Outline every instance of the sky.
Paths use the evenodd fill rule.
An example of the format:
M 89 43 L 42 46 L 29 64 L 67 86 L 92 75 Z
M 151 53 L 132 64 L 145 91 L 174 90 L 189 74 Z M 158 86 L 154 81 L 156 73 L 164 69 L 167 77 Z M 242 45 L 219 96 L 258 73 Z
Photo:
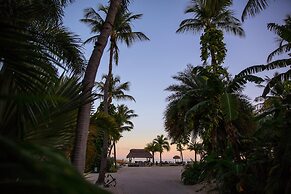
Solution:
M 179 34 L 175 33 L 181 21 L 192 16 L 183 13 L 185 9 L 189 4 L 191 0 L 133 0 L 128 9 L 135 14 L 143 14 L 142 19 L 136 20 L 133 24 L 133 30 L 142 32 L 150 38 L 150 41 L 138 42 L 128 48 L 124 45 L 120 44 L 119 63 L 113 70 L 114 74 L 120 76 L 122 82 L 131 82 L 129 94 L 135 98 L 136 102 L 126 102 L 127 105 L 136 112 L 139 116 L 132 120 L 135 126 L 133 130 L 129 132 L 124 132 L 121 139 L 117 144 L 117 157 L 124 160 L 130 149 L 137 148 L 143 148 L 157 136 L 162 134 L 167 135 L 164 129 L 164 123 L 163 114 L 167 104 L 166 97 L 171 94 L 164 90 L 170 85 L 176 83 L 171 77 L 185 69 L 188 64 L 197 65 L 201 65 L 200 56 L 200 47 L 199 42 L 200 34 L 188 33 Z M 258 15 L 247 19 L 243 24 L 246 36 L 242 38 L 229 34 L 225 34 L 225 41 L 227 49 L 227 55 L 224 64 L 229 70 L 232 75 L 236 75 L 242 70 L 249 66 L 259 64 L 265 64 L 268 54 L 274 50 L 277 46 L 274 33 L 267 30 L 267 23 L 272 22 L 282 24 L 285 17 L 288 13 L 291 14 L 291 0 L 277 0 L 275 1 L 270 1 L 269 7 Z M 100 3 L 106 5 L 109 0 L 76 0 L 65 8 L 64 25 L 67 27 L 84 41 L 91 36 L 89 27 L 79 21 L 83 16 L 83 9 L 91 7 L 96 8 Z M 103 55 L 97 74 L 96 81 L 100 81 L 101 76 L 107 73 L 109 55 L 106 49 Z M 248 95 L 251 101 L 261 94 L 261 89 L 251 84 L 247 84 L 244 94 Z M 245 0 L 234 0 L 233 9 L 237 18 L 240 18 L 243 9 L 247 1 Z M 167 160 L 171 160 L 174 155 L 179 155 L 174 144 L 169 152 L 163 153 L 163 159 Z M 83 50 L 86 59 L 89 59 L 94 45 L 85 45 Z M 194 157 L 194 153 L 187 151 L 184 153 L 186 161 Z M 271 73 L 262 73 L 261 76 L 267 75 Z M 94 102 L 97 107 L 99 102 Z M 117 102 L 121 104 L 125 102 Z

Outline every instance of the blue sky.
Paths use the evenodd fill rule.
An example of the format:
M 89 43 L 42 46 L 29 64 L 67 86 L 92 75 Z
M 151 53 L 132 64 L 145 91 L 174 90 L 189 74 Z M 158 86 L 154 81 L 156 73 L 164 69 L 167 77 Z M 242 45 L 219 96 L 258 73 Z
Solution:
M 163 113 L 167 103 L 165 99 L 170 94 L 164 90 L 170 85 L 174 83 L 172 76 L 179 72 L 184 70 L 187 64 L 200 65 L 200 49 L 199 40 L 200 34 L 187 33 L 183 34 L 176 34 L 175 32 L 182 20 L 190 17 L 190 15 L 185 15 L 184 11 L 187 5 L 189 5 L 190 0 L 136 0 L 131 3 L 129 10 L 135 13 L 143 13 L 142 19 L 133 23 L 133 29 L 144 33 L 152 40 L 144 42 L 136 42 L 130 49 L 120 44 L 119 65 L 114 68 L 114 73 L 120 76 L 122 82 L 129 81 L 131 85 L 130 95 L 134 96 L 136 103 L 132 102 L 126 103 L 132 109 L 140 116 L 133 120 L 135 127 L 131 132 L 124 133 L 122 138 L 118 144 L 118 153 L 119 158 L 124 159 L 130 148 L 142 148 L 159 134 L 165 134 L 163 123 Z M 268 22 L 281 23 L 287 14 L 291 14 L 291 0 L 278 0 L 270 2 L 269 8 L 253 18 L 249 18 L 242 24 L 247 37 L 242 38 L 227 34 L 225 34 L 225 41 L 228 51 L 224 66 L 229 68 L 230 73 L 234 75 L 238 73 L 246 67 L 257 64 L 264 64 L 269 53 L 276 48 L 275 36 L 272 32 L 268 31 L 266 26 Z M 82 40 L 85 40 L 92 35 L 89 27 L 79 21 L 83 16 L 83 9 L 90 7 L 96 8 L 99 3 L 107 4 L 108 0 L 75 0 L 75 2 L 68 6 L 65 10 L 64 24 L 73 32 L 79 35 Z M 102 60 L 98 71 L 96 80 L 99 81 L 102 74 L 107 73 L 108 59 L 108 53 L 104 52 Z M 239 19 L 247 0 L 234 0 L 233 9 Z M 260 94 L 261 90 L 248 83 L 245 93 L 252 99 Z M 86 58 L 89 59 L 93 46 L 91 45 L 85 45 L 84 50 Z M 171 159 L 177 153 L 174 146 L 171 153 L 165 153 L 164 159 Z M 186 158 L 191 157 L 187 154 Z

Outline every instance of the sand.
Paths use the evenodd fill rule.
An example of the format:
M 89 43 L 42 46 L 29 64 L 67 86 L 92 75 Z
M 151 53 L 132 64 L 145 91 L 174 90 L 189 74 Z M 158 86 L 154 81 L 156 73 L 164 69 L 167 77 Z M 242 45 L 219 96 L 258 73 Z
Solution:
M 114 194 L 195 194 L 206 194 L 206 191 L 195 192 L 203 186 L 199 185 L 189 186 L 183 185 L 180 179 L 182 170 L 181 166 L 174 166 L 169 167 L 124 167 L 119 169 L 117 173 L 112 173 L 112 175 L 117 181 L 116 187 L 105 188 Z M 98 174 L 90 174 L 90 181 L 95 182 L 97 179 Z

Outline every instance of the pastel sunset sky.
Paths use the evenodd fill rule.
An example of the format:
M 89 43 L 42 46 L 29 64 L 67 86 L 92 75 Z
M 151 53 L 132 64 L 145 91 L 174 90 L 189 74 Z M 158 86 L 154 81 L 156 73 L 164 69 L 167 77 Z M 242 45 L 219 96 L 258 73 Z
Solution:
M 167 104 L 166 99 L 169 93 L 165 91 L 165 88 L 174 83 L 172 76 L 185 69 L 187 64 L 200 65 L 200 49 L 199 40 L 200 34 L 187 33 L 183 34 L 176 34 L 175 32 L 182 20 L 190 17 L 190 15 L 185 15 L 184 11 L 191 0 L 133 0 L 128 9 L 135 14 L 143 14 L 142 19 L 134 22 L 133 27 L 134 31 L 140 31 L 146 34 L 152 40 L 144 42 L 136 42 L 132 47 L 128 48 L 124 45 L 120 44 L 119 65 L 114 67 L 114 74 L 120 76 L 122 82 L 130 81 L 131 85 L 129 94 L 135 98 L 137 102 L 126 102 L 127 105 L 136 112 L 139 116 L 133 120 L 135 126 L 132 131 L 123 133 L 123 138 L 117 143 L 117 155 L 119 159 L 125 159 L 130 149 L 135 148 L 144 148 L 146 144 L 150 142 L 158 135 L 162 134 L 167 135 L 164 129 L 163 113 Z M 247 37 L 242 38 L 227 34 L 225 34 L 225 41 L 228 51 L 224 66 L 229 68 L 232 75 L 237 74 L 246 67 L 257 64 L 264 64 L 269 53 L 277 47 L 274 33 L 267 30 L 267 23 L 272 22 L 282 24 L 283 20 L 288 13 L 291 14 L 291 0 L 278 0 L 270 1 L 269 7 L 254 18 L 249 18 L 242 24 Z M 91 36 L 89 27 L 79 21 L 83 16 L 83 9 L 91 7 L 97 9 L 98 4 L 107 4 L 108 0 L 75 0 L 75 2 L 68 6 L 65 10 L 64 24 L 84 41 Z M 107 49 L 103 55 L 102 60 L 97 75 L 96 81 L 100 81 L 100 77 L 107 72 L 108 64 L 108 54 Z M 261 90 L 253 85 L 248 84 L 244 93 L 248 95 L 252 102 L 255 97 L 260 95 Z M 234 4 L 232 8 L 239 19 L 247 0 L 234 0 Z M 175 155 L 179 155 L 174 144 L 169 152 L 163 153 L 163 159 L 170 160 Z M 93 45 L 84 45 L 84 52 L 87 59 L 91 56 Z M 194 154 L 188 151 L 184 153 L 186 159 L 194 158 Z M 158 160 L 158 153 L 156 157 Z

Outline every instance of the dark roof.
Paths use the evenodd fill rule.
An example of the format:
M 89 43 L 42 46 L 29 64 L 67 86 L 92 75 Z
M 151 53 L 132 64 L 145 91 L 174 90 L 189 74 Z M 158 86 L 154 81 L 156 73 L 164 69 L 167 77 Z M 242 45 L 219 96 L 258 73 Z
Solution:
M 175 159 L 180 159 L 180 156 L 176 155 L 172 158 Z
M 128 155 L 127 154 L 127 158 L 151 158 L 153 157 L 151 153 L 150 152 L 145 150 L 146 149 L 131 149 Z

